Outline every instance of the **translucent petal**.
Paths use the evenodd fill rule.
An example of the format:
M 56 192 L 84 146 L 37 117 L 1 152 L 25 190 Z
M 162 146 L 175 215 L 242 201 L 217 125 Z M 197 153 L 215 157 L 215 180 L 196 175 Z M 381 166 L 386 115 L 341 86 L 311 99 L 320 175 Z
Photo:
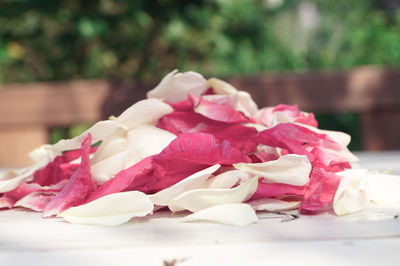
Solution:
M 182 222 L 203 221 L 207 221 L 220 223 L 230 225 L 235 225 L 239 226 L 246 225 L 253 223 L 257 221 L 257 217 L 252 207 L 247 204 L 234 203 L 232 204 L 225 204 L 219 205 L 204 209 L 189 215 L 180 220 Z
M 260 199 L 248 202 L 249 205 L 252 206 L 255 211 L 281 211 L 292 210 L 298 208 L 300 204 L 300 201 L 285 201 L 272 198 L 262 198 L 264 199 Z

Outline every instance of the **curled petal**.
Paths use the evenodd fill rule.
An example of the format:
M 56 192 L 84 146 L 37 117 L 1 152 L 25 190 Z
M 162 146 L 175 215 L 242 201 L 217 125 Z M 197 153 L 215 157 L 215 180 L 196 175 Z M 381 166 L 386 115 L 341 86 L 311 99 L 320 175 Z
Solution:
M 94 180 L 96 180 L 98 184 L 102 184 L 112 178 L 119 172 L 132 166 L 149 156 L 158 154 L 176 138 L 174 134 L 156 127 L 149 125 L 141 125 L 124 132 L 120 135 L 116 135 L 114 139 L 108 140 L 101 144 L 99 149 L 94 158 L 91 171 Z M 105 154 L 109 155 L 108 157 L 104 156 Z
M 342 172 L 336 173 L 343 177 L 340 182 L 335 194 L 333 205 L 334 212 L 338 215 L 343 215 L 360 211 L 370 204 L 370 197 L 368 194 L 370 185 L 368 175 L 368 169 L 349 169 Z
M 220 174 L 216 176 L 209 179 L 208 181 L 207 188 L 230 188 L 239 183 L 244 182 L 250 179 L 251 177 L 252 176 L 240 170 L 232 170 Z
M 334 210 L 337 215 L 342 215 L 359 211 L 373 204 L 383 204 L 400 202 L 400 176 L 383 174 L 369 171 L 365 169 L 349 169 L 336 174 L 343 177 L 340 182 L 335 194 L 333 206 Z
M 207 88 L 207 81 L 199 73 L 191 72 L 177 73 L 177 70 L 174 70 L 164 77 L 158 85 L 152 90 L 147 93 L 147 98 L 157 98 L 162 99 L 168 102 L 174 103 L 185 100 L 189 94 L 198 96 L 205 92 Z
M 46 206 L 43 212 L 43 216 L 47 217 L 55 215 L 72 206 L 76 206 L 83 203 L 88 197 L 97 187 L 96 183 L 91 179 L 89 159 L 90 146 L 91 142 L 91 135 L 89 134 L 85 139 L 82 144 L 82 152 L 81 163 L 78 169 L 71 178 L 68 182 L 63 188 Z
M 152 213 L 154 206 L 146 194 L 138 191 L 130 191 L 128 192 L 123 192 L 111 194 L 98 199 L 86 204 L 75 207 L 72 207 L 59 214 L 58 217 L 62 217 L 69 222 L 73 223 L 109 226 L 116 226 L 127 222 L 134 217 L 142 217 Z
M 300 206 L 300 211 L 306 213 L 312 212 L 316 212 L 327 206 L 332 204 L 334 200 L 335 194 L 340 182 L 341 177 L 331 172 L 328 172 L 321 168 L 314 167 L 311 173 L 311 176 L 309 184 L 307 184 L 303 200 Z
M 146 99 L 136 103 L 123 112 L 121 115 L 113 119 L 122 124 L 125 128 L 130 129 L 139 125 L 144 125 L 142 124 L 151 125 L 155 125 L 161 117 L 173 111 L 172 107 L 158 99 Z
M 57 194 L 56 192 L 50 191 L 36 191 L 27 195 L 16 202 L 14 206 L 17 207 L 22 207 L 33 210 L 39 212 L 43 211 L 47 205 Z
M 181 194 L 172 200 L 168 206 L 171 211 L 177 211 L 188 210 L 192 212 L 196 212 L 203 209 L 222 204 L 235 203 L 240 203 L 245 201 L 253 195 L 257 188 L 258 181 L 258 177 L 255 177 L 247 181 L 234 188 L 230 189 L 198 189 L 185 192 Z
M 0 182 L 0 193 L 11 191 L 15 189 L 21 184 L 26 181 L 31 181 L 29 180 L 33 179 L 33 175 L 35 171 L 39 169 L 39 165 L 36 166 L 28 168 L 26 168 L 18 172 L 12 171 L 7 171 L 5 175 L 1 177 Z
M 195 105 L 195 112 L 200 114 L 213 120 L 229 123 L 245 123 L 249 121 L 249 118 L 244 115 L 240 110 L 240 106 L 235 96 L 215 95 L 206 95 L 201 97 L 194 97 Z
M 244 163 L 234 164 L 234 167 L 247 173 L 260 176 L 265 178 L 265 182 L 281 183 L 293 185 L 298 186 L 302 186 L 308 183 L 311 170 L 311 165 L 306 156 L 302 155 L 293 154 L 290 154 L 279 157 L 277 160 L 261 163 Z
M 262 198 L 264 199 L 260 199 L 248 202 L 249 205 L 252 206 L 255 211 L 271 211 L 269 212 L 278 211 L 283 211 L 292 210 L 298 208 L 300 204 L 300 201 L 285 201 L 272 198 Z
M 242 111 L 246 116 L 251 117 L 256 113 L 258 109 L 257 105 L 253 100 L 248 92 L 238 90 L 228 83 L 222 80 L 215 78 L 210 78 L 208 81 L 209 86 L 211 87 L 216 94 L 225 95 L 230 95 L 235 96 L 240 104 L 240 111 Z
M 175 135 L 165 130 L 152 126 L 147 125 L 143 125 L 135 128 L 129 131 L 127 135 L 127 139 L 128 159 L 125 165 L 125 168 L 129 167 L 137 163 L 148 156 L 155 155 L 163 151 L 176 137 Z
M 205 221 L 215 222 L 230 225 L 235 225 L 239 226 L 246 225 L 253 223 L 257 221 L 257 217 L 252 207 L 247 204 L 235 203 L 230 204 L 226 204 L 218 205 L 198 211 L 183 218 L 180 222 Z
M 315 127 L 317 127 L 318 123 L 312 113 L 301 112 L 297 105 L 292 105 L 280 104 L 274 107 L 268 107 L 261 109 L 254 115 L 254 119 L 259 123 L 271 127 L 276 126 L 277 124 L 290 122 L 308 125 Z
M 13 208 L 14 205 L 16 201 L 15 199 L 10 197 L 6 195 L 2 195 L 1 197 L 0 195 L 0 209 L 6 208 L 10 209 Z
M 173 198 L 187 191 L 199 188 L 205 187 L 207 183 L 207 179 L 216 171 L 221 167 L 217 164 L 196 173 L 169 187 L 158 192 L 152 195 L 149 195 L 149 197 L 154 204 L 162 206 L 167 206 Z

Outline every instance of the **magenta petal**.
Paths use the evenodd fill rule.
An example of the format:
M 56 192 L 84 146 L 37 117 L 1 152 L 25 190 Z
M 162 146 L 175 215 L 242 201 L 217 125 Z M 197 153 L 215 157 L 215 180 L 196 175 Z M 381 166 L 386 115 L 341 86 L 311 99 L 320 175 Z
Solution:
M 11 191 L 4 193 L 6 195 L 16 200 L 18 200 L 23 197 L 31 193 L 32 192 L 42 190 L 42 188 L 39 184 L 33 183 L 24 183 L 26 182 L 22 183 L 15 189 Z
M 287 184 L 277 183 L 264 183 L 261 178 L 258 185 L 257 190 L 253 196 L 252 196 L 251 200 L 254 200 L 262 198 L 269 198 L 287 195 L 296 196 L 303 196 L 305 192 L 305 187 L 303 186 L 296 186 Z
M 313 168 L 310 177 L 310 181 L 306 188 L 304 198 L 300 206 L 300 211 L 304 213 L 310 213 L 318 211 L 327 206 L 333 203 L 334 196 L 338 186 L 341 178 L 333 173 L 328 172 L 323 169 L 319 168 Z
M 50 216 L 55 215 L 70 207 L 78 205 L 86 201 L 89 195 L 95 190 L 97 186 L 95 182 L 91 179 L 89 159 L 91 140 L 91 135 L 89 134 L 85 139 L 82 144 L 81 153 L 81 163 L 78 169 L 71 178 L 65 186 L 47 205 L 44 210 L 43 215 L 46 217 Z
M 223 95 L 214 95 L 210 96 L 206 99 L 203 97 L 198 97 L 192 96 L 194 100 L 195 104 L 195 112 L 213 120 L 229 123 L 245 123 L 251 121 L 243 113 L 237 110 L 238 104 L 237 98 L 233 96 Z
M 147 193 L 154 193 L 172 185 L 189 176 L 212 165 L 218 164 L 225 165 L 231 165 L 234 163 L 251 161 L 248 157 L 244 155 L 238 150 L 232 147 L 228 141 L 221 141 L 217 139 L 212 135 L 204 133 L 194 133 L 192 134 L 181 134 L 164 149 L 160 154 L 148 157 L 131 167 L 120 172 L 112 179 L 103 184 L 97 191 L 92 194 L 88 201 L 90 201 L 112 193 L 130 190 L 138 190 Z
M 307 156 L 313 166 L 329 166 L 331 162 L 338 163 L 346 162 L 346 159 L 340 157 L 339 152 L 344 148 L 324 134 L 320 134 L 298 125 L 290 123 L 281 123 L 272 128 L 263 131 L 258 134 L 257 139 L 260 143 L 270 146 L 286 149 L 289 153 L 293 153 Z
M 14 205 L 16 201 L 14 198 L 8 196 L 3 194 L 4 195 L 0 196 L 0 209 L 2 209 L 6 208 L 11 209 Z
M 157 126 L 176 135 L 183 133 L 192 133 L 199 132 L 211 134 L 220 140 L 226 140 L 230 142 L 233 147 L 245 154 L 251 153 L 256 151 L 257 144 L 254 138 L 257 134 L 256 129 L 237 124 L 230 124 L 209 119 L 197 113 L 179 112 L 173 112 L 161 118 Z
M 57 183 L 62 180 L 70 178 L 80 165 L 78 164 L 70 164 L 71 161 L 78 159 L 81 155 L 81 150 L 72 150 L 64 153 L 60 156 L 57 156 L 55 159 L 42 169 L 35 172 L 34 175 L 34 179 L 30 182 L 36 183 L 42 186 L 49 186 Z M 90 153 L 91 153 L 96 151 L 97 147 L 92 147 Z
M 152 161 L 152 156 L 149 156 L 131 167 L 121 171 L 113 178 L 109 180 L 102 185 L 93 193 L 91 195 L 87 201 L 88 202 L 92 201 L 101 197 L 114 193 L 123 191 L 127 189 L 132 183 L 135 179 L 141 176 L 146 177 L 149 172 L 153 170 Z

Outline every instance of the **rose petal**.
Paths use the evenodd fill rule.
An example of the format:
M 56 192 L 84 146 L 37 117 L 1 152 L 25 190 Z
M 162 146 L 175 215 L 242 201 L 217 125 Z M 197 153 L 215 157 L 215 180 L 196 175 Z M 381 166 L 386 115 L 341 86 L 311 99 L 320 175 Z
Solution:
M 220 174 L 216 176 L 209 179 L 207 183 L 207 188 L 230 188 L 237 184 L 241 182 L 244 182 L 250 179 L 251 177 L 250 175 L 240 170 L 232 170 Z
M 226 204 L 218 205 L 198 211 L 183 218 L 180 222 L 204 221 L 208 221 L 220 223 L 230 225 L 235 225 L 239 226 L 246 225 L 253 223 L 257 221 L 257 217 L 253 209 L 247 204 L 234 203 L 232 204 Z
M 174 70 L 164 77 L 158 85 L 152 90 L 147 93 L 147 98 L 158 98 L 173 103 L 185 100 L 189 94 L 200 96 L 207 88 L 207 81 L 199 73 L 191 72 L 177 73 L 177 70 Z
M 14 205 L 16 201 L 15 199 L 10 197 L 6 195 L 2 195 L 1 197 L 0 195 L 0 209 L 8 208 L 9 209 L 13 208 Z
M 82 149 L 81 164 L 78 169 L 71 178 L 61 191 L 48 203 L 43 212 L 43 217 L 48 217 L 59 213 L 68 208 L 72 206 L 76 206 L 84 202 L 90 194 L 96 189 L 97 185 L 91 178 L 89 160 L 89 156 L 91 140 L 91 135 L 89 134 L 82 143 Z
M 244 123 L 249 122 L 249 118 L 244 115 L 240 110 L 239 104 L 237 99 L 235 96 L 215 95 L 208 95 L 200 97 L 194 97 L 195 105 L 195 112 L 200 114 L 213 120 L 229 123 Z
M 260 176 L 265 178 L 264 182 L 273 183 L 282 183 L 294 185 L 298 186 L 302 186 L 308 183 L 311 170 L 311 165 L 306 156 L 302 155 L 293 154 L 289 154 L 281 157 L 276 160 L 262 163 L 244 163 L 234 164 L 233 166 L 237 169 L 241 170 L 247 173 Z
M 333 206 L 334 210 L 337 215 L 343 215 L 359 211 L 373 204 L 385 204 L 389 203 L 400 202 L 400 176 L 383 174 L 369 171 L 366 169 L 349 169 L 336 174 L 343 177 L 341 180 L 335 195 Z
M 94 180 L 96 180 L 98 184 L 102 184 L 116 175 L 120 171 L 128 168 L 149 156 L 154 155 L 159 153 L 175 139 L 175 135 L 156 127 L 148 125 L 140 125 L 130 130 L 122 132 L 122 134 L 114 135 L 114 139 L 108 139 L 103 143 L 100 146 L 98 151 L 99 155 L 96 154 L 92 162 L 93 164 L 91 170 Z M 105 154 L 109 155 L 108 157 L 104 156 Z
M 305 213 L 318 211 L 327 206 L 333 203 L 336 191 L 339 185 L 341 177 L 330 172 L 328 172 L 321 168 L 314 167 L 311 173 L 310 181 L 306 188 L 303 201 L 300 206 L 300 211 Z
M 127 222 L 134 217 L 142 217 L 152 213 L 154 206 L 146 194 L 138 191 L 130 191 L 128 192 L 123 192 L 111 194 L 88 203 L 77 207 L 72 207 L 59 214 L 58 217 L 62 217 L 69 222 L 73 223 L 97 225 L 110 226 L 116 226 Z
M 360 211 L 369 205 L 371 198 L 368 194 L 370 185 L 368 175 L 368 169 L 349 169 L 342 172 L 336 174 L 343 177 L 336 191 L 333 204 L 333 208 L 336 215 L 343 215 Z
M 259 123 L 269 127 L 273 127 L 280 123 L 285 123 L 290 122 L 308 125 L 315 127 L 317 127 L 318 123 L 312 113 L 301 112 L 297 105 L 292 105 L 280 104 L 274 107 L 268 107 L 261 109 L 254 115 L 254 119 Z
M 150 199 L 154 204 L 162 206 L 167 206 L 171 200 L 186 191 L 205 187 L 207 183 L 207 179 L 216 171 L 221 167 L 217 164 L 196 173 L 169 187 L 149 196 Z
M 197 189 L 185 192 L 181 194 L 172 200 L 168 206 L 171 211 L 177 211 L 188 210 L 194 212 L 217 205 L 231 203 L 240 203 L 245 201 L 253 195 L 257 188 L 258 181 L 258 177 L 255 177 L 247 181 L 234 188 L 230 189 Z
M 126 129 L 130 129 L 137 126 L 145 124 L 148 125 L 155 125 L 161 117 L 173 111 L 173 109 L 167 104 L 158 99 L 146 99 L 136 103 L 124 111 L 121 115 L 116 118 L 112 119 L 117 122 L 122 124 Z
M 174 134 L 191 133 L 199 132 L 211 134 L 216 138 L 222 141 L 223 140 L 229 141 L 232 146 L 240 151 L 245 155 L 255 151 L 257 147 L 255 139 L 257 132 L 254 128 L 250 128 L 239 124 L 230 124 L 209 119 L 197 113 L 179 112 L 174 112 L 161 118 L 157 126 Z
M 224 95 L 231 95 L 235 96 L 240 104 L 239 110 L 243 112 L 246 116 L 251 117 L 256 113 L 258 109 L 257 105 L 253 100 L 248 92 L 238 90 L 228 83 L 222 80 L 220 80 L 216 78 L 211 78 L 207 81 L 210 87 L 212 87 L 214 92 L 217 94 Z
M 260 199 L 248 202 L 249 205 L 256 211 L 267 211 L 271 212 L 278 211 L 283 211 L 292 210 L 298 208 L 300 204 L 300 201 L 285 201 L 272 198 L 263 198 L 265 199 Z

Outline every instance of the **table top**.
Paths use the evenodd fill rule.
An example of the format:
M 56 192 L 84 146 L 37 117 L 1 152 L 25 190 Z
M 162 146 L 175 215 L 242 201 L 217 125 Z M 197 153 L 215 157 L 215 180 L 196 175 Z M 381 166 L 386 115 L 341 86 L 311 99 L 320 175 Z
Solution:
M 268 213 L 259 213 L 257 223 L 245 226 L 229 226 L 211 223 L 178 223 L 181 216 L 163 212 L 151 217 L 135 219 L 124 225 L 116 227 L 104 227 L 70 224 L 58 218 L 44 219 L 37 213 L 19 209 L 0 211 L 0 255 L 1 265 L 70 265 L 226 265 L 272 265 L 277 262 L 281 265 L 375 265 L 380 264 L 397 265 L 400 255 L 395 249 L 400 246 L 400 203 L 369 209 L 359 213 L 338 217 L 331 213 L 325 213 L 314 216 L 305 216 L 289 221 L 286 216 Z M 362 167 L 384 171 L 392 169 L 391 173 L 400 175 L 400 151 L 373 153 L 357 153 Z

